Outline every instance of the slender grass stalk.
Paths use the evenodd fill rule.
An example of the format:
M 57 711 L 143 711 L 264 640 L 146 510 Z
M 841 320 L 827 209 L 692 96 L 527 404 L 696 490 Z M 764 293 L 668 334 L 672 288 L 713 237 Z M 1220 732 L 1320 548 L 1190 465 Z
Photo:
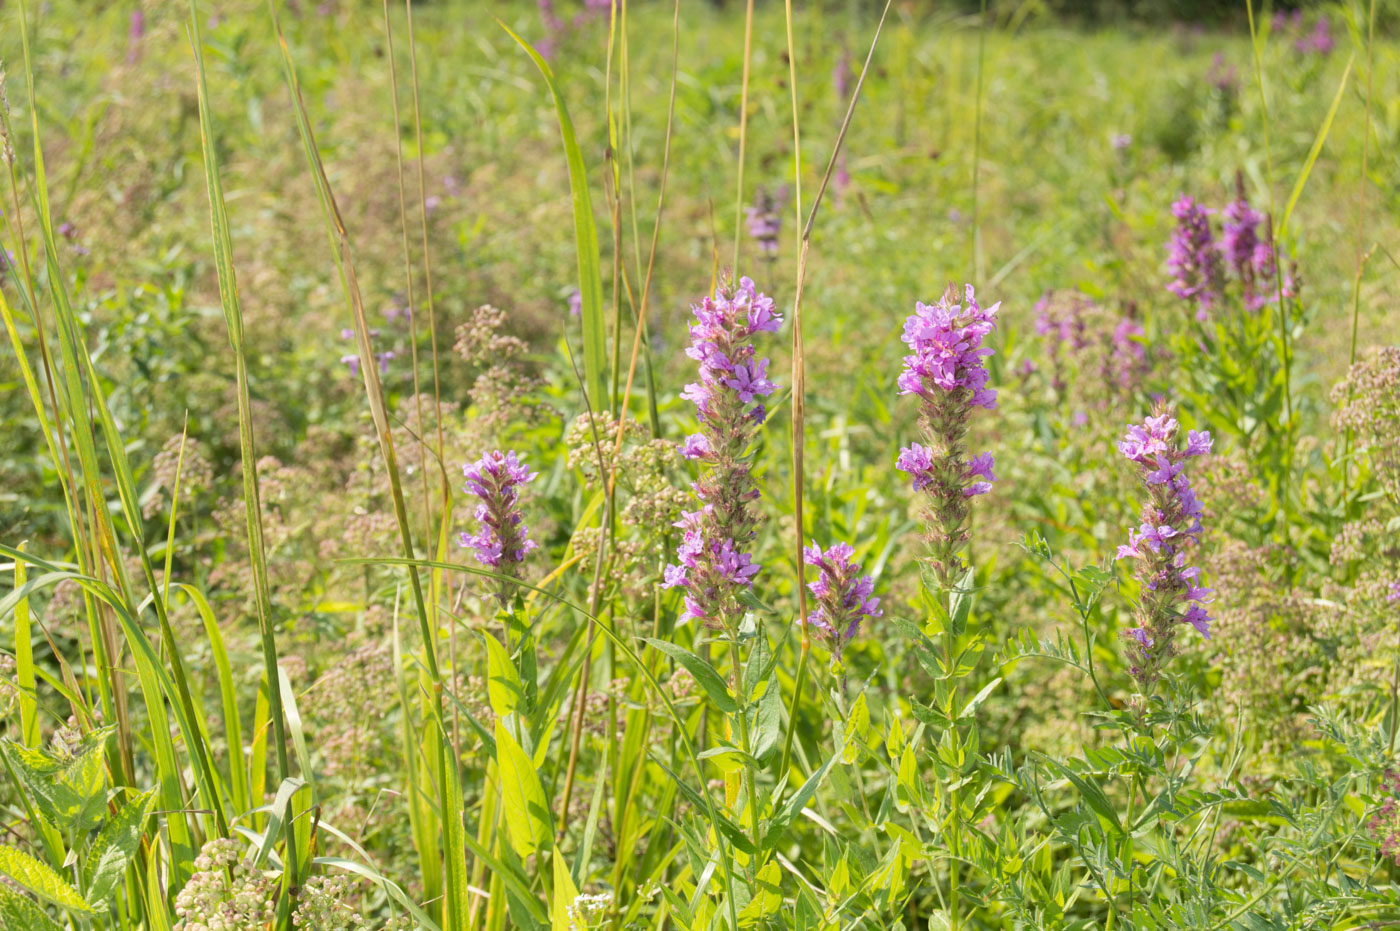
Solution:
M 1369 166 L 1369 141 L 1371 132 L 1374 74 L 1374 38 L 1376 5 L 1375 0 L 1371 0 L 1368 11 L 1366 53 L 1366 68 L 1367 72 L 1363 132 L 1362 155 L 1357 190 L 1357 202 L 1355 268 L 1353 281 L 1348 365 L 1353 367 L 1356 363 L 1359 322 L 1361 285 L 1365 262 L 1364 251 L 1367 173 Z M 1345 508 L 1351 496 L 1352 465 L 1351 456 L 1355 432 L 1348 426 L 1345 436 L 1343 466 L 1343 500 Z
M 409 241 L 409 232 L 399 97 L 399 91 L 390 8 L 390 0 L 383 0 L 382 5 L 386 44 L 386 54 L 390 79 L 393 127 L 396 161 L 396 176 L 400 225 L 402 256 L 410 326 L 411 375 L 417 424 L 415 435 L 419 450 L 424 516 L 424 533 L 430 533 L 433 525 L 431 499 L 428 481 L 428 454 L 419 371 L 418 348 L 418 318 L 413 264 Z
M 738 269 L 741 237 L 743 226 L 744 182 L 746 151 L 751 60 L 754 17 L 754 0 L 747 0 L 745 18 L 743 59 L 742 66 L 739 131 L 739 146 L 737 171 L 732 269 Z
M 272 608 L 261 514 L 261 506 L 248 374 L 244 343 L 244 325 L 235 272 L 212 117 L 209 110 L 197 0 L 190 0 L 190 26 L 195 65 L 205 172 L 219 289 L 233 356 L 239 417 L 239 436 L 247 536 L 265 674 L 269 682 L 275 682 L 278 668 L 277 650 L 272 624 Z M 291 777 L 285 719 L 280 690 L 269 687 L 269 703 L 279 782 Z
M 972 177 L 972 213 L 970 231 L 971 264 L 974 283 L 982 284 L 982 260 L 980 214 L 980 178 L 983 88 L 986 40 L 986 0 L 981 0 L 978 27 L 978 49 L 974 111 L 974 135 Z
M 1262 116 L 1261 128 L 1265 151 L 1270 216 L 1275 215 L 1274 173 L 1270 141 L 1270 119 L 1260 51 L 1260 41 L 1257 33 L 1252 0 L 1246 0 L 1246 6 L 1256 83 L 1258 89 Z M 1282 269 L 1279 263 L 1278 243 L 1283 234 L 1282 223 L 1278 235 L 1274 236 L 1270 245 L 1273 252 L 1274 267 L 1280 271 L 1276 276 L 1278 305 L 1280 316 L 1280 343 L 1284 373 L 1284 400 L 1289 433 L 1293 431 L 1293 416 L 1291 374 L 1291 356 L 1287 321 L 1288 317 L 1286 305 L 1282 298 Z M 1288 443 L 1288 456 L 1290 463 L 1292 458 L 1292 444 Z

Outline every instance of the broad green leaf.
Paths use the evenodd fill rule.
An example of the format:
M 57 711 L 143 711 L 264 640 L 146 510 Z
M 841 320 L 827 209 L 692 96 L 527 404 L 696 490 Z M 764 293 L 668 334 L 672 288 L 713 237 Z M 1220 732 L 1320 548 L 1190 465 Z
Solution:
M 771 861 L 757 873 L 757 886 L 754 896 L 739 914 L 740 927 L 755 925 L 776 914 L 782 906 L 783 899 L 781 885 L 781 868 L 777 862 Z
M 729 714 L 737 713 L 740 706 L 717 670 L 702 658 L 683 648 L 666 640 L 642 638 L 644 642 L 660 650 L 680 664 L 691 673 L 720 711 Z
M 43 899 L 67 910 L 83 915 L 91 915 L 94 911 L 72 886 L 49 866 L 18 849 L 7 846 L 0 846 L 0 872 Z
M 0 884 L 0 929 L 7 931 L 60 931 L 60 926 L 33 900 L 5 884 Z
M 84 883 L 89 900 L 101 907 L 121 881 L 127 866 L 139 845 L 145 822 L 154 804 L 154 792 L 147 792 L 131 800 L 103 826 L 90 847 L 83 867 Z
M 782 737 L 782 716 L 783 708 L 779 689 L 775 680 L 769 679 L 767 688 L 758 700 L 755 718 L 755 732 L 753 736 L 753 756 L 760 761 L 764 761 L 775 751 Z
M 490 707 L 499 718 L 513 712 L 520 706 L 523 695 L 523 691 L 519 674 L 507 651 L 492 634 L 483 632 L 482 636 L 486 646 L 488 673 L 487 691 Z
M 495 728 L 497 751 L 497 762 L 500 769 L 503 798 L 503 812 L 511 845 L 516 854 L 523 859 L 547 847 L 553 834 L 551 813 L 538 774 L 530 757 L 498 719 Z
M 15 773 L 30 800 L 44 817 L 54 826 L 65 832 L 76 828 L 84 830 L 96 824 L 105 808 L 105 773 L 103 757 L 106 739 L 116 730 L 113 725 L 86 734 L 73 756 L 66 761 L 60 760 L 46 751 L 27 748 L 8 740 L 0 740 L 0 752 Z
M 569 915 L 569 910 L 578 896 L 578 890 L 560 853 L 557 850 L 552 859 L 553 879 L 553 890 L 550 917 L 551 931 L 573 931 L 574 925 Z

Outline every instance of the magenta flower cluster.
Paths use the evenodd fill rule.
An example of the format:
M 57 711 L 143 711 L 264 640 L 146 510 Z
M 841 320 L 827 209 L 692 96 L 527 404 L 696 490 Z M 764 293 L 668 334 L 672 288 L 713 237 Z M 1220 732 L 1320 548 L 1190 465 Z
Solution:
M 507 575 L 517 575 L 517 567 L 537 545 L 530 537 L 519 508 L 520 489 L 537 477 L 513 451 L 504 451 L 488 451 L 476 462 L 463 466 L 465 480 L 464 489 L 479 500 L 474 513 L 480 527 L 472 534 L 461 532 L 459 538 L 460 546 L 472 548 L 479 563 Z M 497 595 L 504 603 L 509 593 L 509 583 L 503 583 Z
M 970 512 L 968 499 L 990 491 L 994 480 L 992 454 L 984 452 L 968 458 L 964 443 L 973 408 L 996 409 L 996 393 L 987 386 L 989 375 L 982 360 L 993 352 L 982 343 L 993 330 L 999 303 L 984 310 L 977 302 L 972 285 L 966 285 L 961 303 L 953 287 L 935 304 L 916 303 L 915 313 L 907 319 L 902 340 L 911 348 L 897 382 L 901 394 L 913 394 L 921 398 L 920 423 L 925 442 L 902 447 L 895 466 L 910 476 L 915 490 L 927 495 L 926 534 L 931 553 L 931 566 L 946 588 L 962 567 L 958 552 L 967 539 L 966 523 Z
M 747 276 L 736 285 L 726 281 L 692 310 L 695 318 L 687 354 L 698 363 L 700 380 L 687 386 L 681 395 L 695 404 L 703 430 L 685 439 L 680 451 L 686 458 L 701 462 L 706 469 L 693 487 L 701 509 L 685 513 L 676 525 L 683 533 L 676 564 L 664 568 L 664 586 L 685 589 L 684 617 L 733 629 L 744 612 L 737 597 L 761 569 L 745 549 L 753 539 L 759 516 L 751 505 L 760 495 L 749 468 L 750 449 L 758 426 L 767 418 L 762 400 L 777 388 L 767 377 L 768 359 L 757 357 L 751 338 L 761 332 L 777 332 L 782 321 L 771 299 L 759 292 Z
M 1183 194 L 1172 206 L 1172 212 L 1177 221 L 1169 245 L 1168 266 L 1174 277 L 1167 289 L 1179 297 L 1197 305 L 1197 319 L 1204 321 L 1220 298 L 1223 289 L 1224 277 L 1219 251 L 1211 227 L 1208 210 Z
M 1215 237 L 1210 218 L 1211 211 L 1184 195 L 1171 207 L 1178 222 L 1169 242 L 1168 267 L 1173 276 L 1167 290 L 1197 306 L 1197 320 L 1206 321 L 1210 312 L 1225 296 L 1227 273 L 1240 283 L 1244 307 L 1253 312 L 1277 300 L 1280 292 L 1285 299 L 1297 296 L 1296 274 L 1287 274 L 1279 283 L 1274 240 L 1270 218 L 1251 207 L 1244 195 L 1241 180 L 1236 198 L 1222 210 L 1222 228 L 1219 240 Z
M 804 562 L 818 570 L 819 576 L 807 585 L 818 605 L 809 614 L 808 621 L 828 643 L 834 659 L 838 660 L 844 647 L 858 632 L 862 619 L 880 617 L 879 598 L 872 597 L 874 584 L 871 576 L 861 574 L 861 565 L 852 561 L 854 550 L 846 543 L 836 543 L 824 551 L 814 540 L 812 545 L 803 549 Z
M 1166 409 L 1161 408 L 1141 425 L 1132 426 L 1118 448 L 1125 458 L 1137 465 L 1148 492 L 1139 528 L 1129 533 L 1129 543 L 1118 547 L 1117 559 L 1135 559 L 1142 593 L 1135 617 L 1137 626 L 1125 632 L 1130 671 L 1144 693 L 1149 693 L 1167 662 L 1176 654 L 1175 639 L 1179 625 L 1188 624 L 1209 639 L 1209 589 L 1200 586 L 1200 569 L 1187 565 L 1188 549 L 1200 541 L 1203 508 L 1185 472 L 1186 460 L 1208 454 L 1213 444 L 1209 432 L 1189 430 L 1184 444 L 1178 442 L 1179 424 Z

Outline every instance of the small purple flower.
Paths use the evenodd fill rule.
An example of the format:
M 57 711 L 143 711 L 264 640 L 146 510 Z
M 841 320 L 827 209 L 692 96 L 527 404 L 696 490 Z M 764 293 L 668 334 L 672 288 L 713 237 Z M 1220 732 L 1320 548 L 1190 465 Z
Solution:
M 479 562 L 503 574 L 518 578 L 518 566 L 538 544 L 531 540 L 519 508 L 520 489 L 538 477 L 518 457 L 514 451 L 489 451 L 474 463 L 463 466 L 465 490 L 479 499 L 474 515 L 480 526 L 474 534 L 463 532 L 459 535 L 460 545 L 473 549 Z M 509 582 L 498 580 L 496 596 L 503 606 L 507 604 L 513 587 Z
M 1132 139 L 1131 135 L 1122 133 L 1112 135 L 1110 142 L 1113 149 L 1117 151 L 1125 151 L 1132 145 Z
M 1223 273 L 1220 254 L 1210 225 L 1209 212 L 1188 196 L 1183 195 L 1172 205 L 1172 212 L 1178 222 L 1170 240 L 1168 266 L 1174 277 L 1167 289 L 1172 293 L 1197 305 L 1197 319 L 1204 321 L 1220 297 L 1223 285 Z
M 694 434 L 687 437 L 680 448 L 681 455 L 688 460 L 696 460 L 708 458 L 710 451 L 708 438 L 703 434 Z
M 381 375 L 387 374 L 389 369 L 389 363 L 397 356 L 393 351 L 382 351 L 375 355 Z
M 359 373 L 360 361 L 358 354 L 352 354 L 341 355 L 339 362 L 348 366 L 349 372 L 352 377 L 358 376 Z
M 570 291 L 568 299 L 568 306 L 569 312 L 572 317 L 580 317 L 582 312 L 582 299 L 581 292 L 576 288 Z
M 932 450 L 916 442 L 909 447 L 902 447 L 896 463 L 897 469 L 912 476 L 914 491 L 921 491 L 934 481 L 934 466 Z
M 1236 69 L 1227 63 L 1223 53 L 1217 52 L 1212 59 L 1212 65 L 1206 76 L 1207 82 L 1220 93 L 1229 96 L 1237 92 L 1238 88 L 1238 81 Z
M 834 661 L 838 662 L 845 645 L 855 636 L 863 618 L 879 618 L 882 613 L 879 609 L 879 599 L 872 596 L 874 585 L 871 576 L 860 574 L 862 566 L 851 561 L 855 551 L 845 543 L 832 544 L 825 552 L 815 541 L 803 550 L 804 563 L 819 569 L 819 576 L 807 585 L 818 604 L 810 613 L 807 620 L 830 645 Z
M 128 46 L 126 56 L 127 64 L 133 64 L 141 58 L 141 48 L 142 40 L 145 34 L 145 15 L 143 9 L 137 8 L 130 14 L 128 36 Z

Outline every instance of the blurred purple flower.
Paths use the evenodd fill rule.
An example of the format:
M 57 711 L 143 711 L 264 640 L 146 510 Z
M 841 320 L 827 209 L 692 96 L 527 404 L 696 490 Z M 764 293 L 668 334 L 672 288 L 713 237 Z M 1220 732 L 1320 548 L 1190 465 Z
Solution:
M 1172 293 L 1197 305 L 1197 320 L 1205 320 L 1210 310 L 1220 298 L 1223 284 L 1223 272 L 1218 248 L 1210 225 L 1209 210 L 1198 205 L 1190 196 L 1183 195 L 1172 205 L 1172 212 L 1178 221 L 1170 240 L 1168 266 L 1174 276 L 1167 289 Z

